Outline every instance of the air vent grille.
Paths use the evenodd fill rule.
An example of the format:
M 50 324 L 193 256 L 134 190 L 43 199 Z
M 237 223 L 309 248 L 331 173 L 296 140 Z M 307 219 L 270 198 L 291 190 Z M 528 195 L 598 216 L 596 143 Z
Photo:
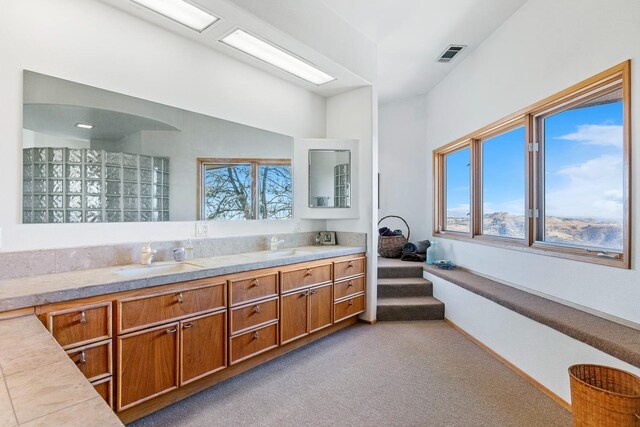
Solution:
M 465 45 L 449 45 L 438 57 L 436 61 L 442 63 L 447 63 L 451 61 L 455 57 L 467 46 Z

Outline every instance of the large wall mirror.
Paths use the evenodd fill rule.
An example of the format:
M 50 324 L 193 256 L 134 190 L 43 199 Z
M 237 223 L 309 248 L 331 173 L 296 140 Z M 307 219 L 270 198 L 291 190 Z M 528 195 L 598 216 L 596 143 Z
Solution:
M 293 146 L 292 137 L 37 73 L 24 70 L 23 151 L 23 223 L 174 221 L 215 220 L 288 219 L 292 217 L 292 180 L 291 161 Z

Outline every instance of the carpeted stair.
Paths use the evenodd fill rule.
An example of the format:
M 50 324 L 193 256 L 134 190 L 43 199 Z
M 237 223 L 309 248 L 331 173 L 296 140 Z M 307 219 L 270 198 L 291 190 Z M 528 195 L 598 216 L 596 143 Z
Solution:
M 377 321 L 426 320 L 440 320 L 444 318 L 444 304 L 432 296 L 433 287 L 431 282 L 422 277 L 423 269 L 421 263 L 405 262 L 396 259 L 378 258 L 378 275 L 377 290 L 378 294 Z

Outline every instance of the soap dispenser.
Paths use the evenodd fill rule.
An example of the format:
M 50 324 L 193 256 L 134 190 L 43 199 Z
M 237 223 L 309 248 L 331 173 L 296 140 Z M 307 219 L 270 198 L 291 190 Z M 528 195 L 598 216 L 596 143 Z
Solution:
M 194 257 L 194 248 L 192 243 L 191 238 L 189 238 L 186 245 L 185 246 L 185 260 L 192 260 Z

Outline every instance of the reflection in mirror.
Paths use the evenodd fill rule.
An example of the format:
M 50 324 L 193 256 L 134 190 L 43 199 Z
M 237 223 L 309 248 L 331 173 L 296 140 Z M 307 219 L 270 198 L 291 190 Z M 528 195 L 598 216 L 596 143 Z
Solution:
M 198 159 L 200 174 L 199 220 L 260 219 L 288 219 L 292 217 L 292 192 L 291 159 Z
M 351 187 L 351 150 L 317 150 L 313 149 L 309 151 L 309 207 L 316 208 L 350 208 Z
M 291 137 L 125 95 L 32 72 L 24 71 L 23 139 L 23 223 L 173 221 L 244 219 L 291 219 L 291 160 L 293 141 Z M 218 165 L 214 159 L 223 159 L 224 166 Z

